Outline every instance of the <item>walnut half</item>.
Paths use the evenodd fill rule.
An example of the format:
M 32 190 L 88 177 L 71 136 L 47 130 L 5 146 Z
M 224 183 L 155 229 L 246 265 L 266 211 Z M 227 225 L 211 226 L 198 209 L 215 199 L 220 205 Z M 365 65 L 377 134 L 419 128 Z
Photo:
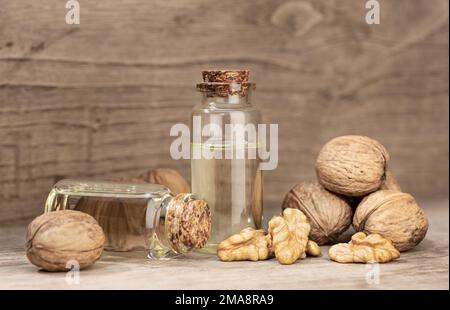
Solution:
M 288 208 L 283 211 L 283 216 L 274 216 L 269 222 L 269 233 L 272 239 L 272 248 L 278 261 L 282 264 L 292 264 L 305 255 L 308 240 L 308 236 L 310 231 L 310 226 L 307 222 L 306 216 L 299 210 L 291 208 Z
M 342 263 L 361 263 L 374 262 L 385 263 L 400 257 L 400 253 L 392 244 L 389 240 L 385 239 L 380 234 L 373 234 L 367 235 L 361 231 L 352 236 L 350 243 L 342 243 L 334 245 L 329 249 L 329 256 L 331 260 Z
M 219 244 L 217 250 L 218 257 L 223 261 L 231 261 L 248 260 L 255 261 L 268 259 L 272 254 L 270 249 L 271 247 L 271 243 L 270 236 L 266 235 L 263 230 L 256 230 L 252 228 L 246 228 L 238 234 L 233 235 Z
M 300 211 L 296 209 L 288 208 L 283 211 L 283 216 L 274 216 L 269 223 L 269 233 L 267 234 L 262 230 L 256 230 L 252 228 L 247 228 L 223 241 L 218 246 L 217 254 L 220 260 L 225 261 L 250 260 L 253 261 L 264 260 L 273 256 L 274 252 L 276 257 L 281 264 L 292 264 L 299 259 L 309 256 L 317 257 L 321 255 L 321 250 L 317 243 L 307 238 L 310 231 L 310 226 L 307 222 L 306 216 Z

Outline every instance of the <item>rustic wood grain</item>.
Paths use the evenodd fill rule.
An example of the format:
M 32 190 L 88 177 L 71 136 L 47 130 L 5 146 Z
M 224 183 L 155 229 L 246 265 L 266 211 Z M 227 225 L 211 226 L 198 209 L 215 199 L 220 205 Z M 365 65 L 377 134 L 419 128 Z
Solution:
M 144 252 L 130 252 L 126 253 L 104 252 L 102 258 L 91 267 L 80 272 L 80 285 L 70 285 L 65 282 L 66 273 L 51 273 L 40 271 L 27 261 L 23 248 L 25 228 L 25 223 L 8 224 L 0 226 L 0 289 L 311 289 L 449 289 L 448 200 L 422 202 L 429 206 L 427 213 L 430 219 L 430 228 L 424 241 L 411 251 L 403 252 L 397 261 L 379 265 L 379 283 L 365 281 L 368 271 L 374 270 L 363 264 L 341 264 L 330 261 L 327 256 L 328 247 L 322 247 L 323 256 L 316 258 L 307 258 L 292 265 L 281 265 L 275 260 L 255 262 L 221 262 L 214 256 L 191 254 L 187 257 L 166 261 L 156 261 L 147 259 Z
M 189 161 L 171 161 L 169 154 L 169 129 L 175 122 L 188 122 L 188 113 L 199 98 L 193 87 L 200 78 L 200 70 L 207 68 L 249 68 L 257 85 L 254 103 L 260 106 L 267 122 L 279 124 L 279 169 L 265 173 L 265 201 L 276 207 L 285 193 L 297 182 L 314 178 L 313 163 L 320 146 L 334 136 L 348 133 L 368 135 L 380 140 L 391 152 L 393 170 L 405 190 L 419 197 L 448 196 L 448 0 L 382 0 L 380 25 L 366 25 L 364 1 L 349 0 L 285 1 L 240 1 L 172 0 L 168 1 L 114 0 L 103 2 L 85 1 L 81 3 L 81 26 L 65 25 L 64 1 L 0 0 L 0 221 L 30 217 L 41 212 L 44 199 L 51 185 L 59 178 L 80 176 L 97 177 L 131 176 L 149 168 L 167 166 L 179 169 L 185 176 L 189 176 Z

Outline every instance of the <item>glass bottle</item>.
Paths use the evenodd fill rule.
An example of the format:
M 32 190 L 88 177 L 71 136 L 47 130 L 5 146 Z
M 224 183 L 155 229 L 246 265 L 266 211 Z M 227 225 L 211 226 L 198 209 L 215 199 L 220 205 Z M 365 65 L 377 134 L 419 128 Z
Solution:
M 200 248 L 205 245 L 210 233 L 211 219 L 209 207 L 205 201 L 196 199 L 191 193 L 173 195 L 166 187 L 155 184 L 114 181 L 76 180 L 66 179 L 58 182 L 54 185 L 48 196 L 45 206 L 45 212 L 49 212 L 67 209 L 76 210 L 87 213 L 95 218 L 104 231 L 105 235 L 105 249 L 115 251 L 148 250 L 150 258 L 160 259 L 174 257 L 188 252 L 194 248 Z
M 191 173 L 192 191 L 198 197 L 207 201 L 212 213 L 212 226 L 211 235 L 207 245 L 202 251 L 215 254 L 217 244 L 232 235 L 247 227 L 261 228 L 263 208 L 262 199 L 262 172 L 259 168 L 260 161 L 258 147 L 257 127 L 261 120 L 261 115 L 259 111 L 252 103 L 251 96 L 256 84 L 248 82 L 249 71 L 223 70 L 202 71 L 203 82 L 196 86 L 201 95 L 201 101 L 193 109 L 191 115 Z

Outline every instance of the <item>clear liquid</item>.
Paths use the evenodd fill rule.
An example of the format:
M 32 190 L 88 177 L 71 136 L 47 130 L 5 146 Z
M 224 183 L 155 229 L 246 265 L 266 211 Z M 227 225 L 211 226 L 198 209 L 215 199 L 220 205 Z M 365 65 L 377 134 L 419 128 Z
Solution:
M 259 168 L 259 159 L 246 159 L 191 159 L 191 173 L 192 191 L 199 198 L 206 200 L 211 210 L 212 218 L 211 235 L 207 245 L 199 251 L 213 254 L 216 253 L 217 244 L 229 237 L 231 235 L 239 232 L 243 229 L 248 227 L 261 228 L 263 207 L 262 202 L 262 172 Z
M 125 184 L 114 182 L 79 181 L 65 180 L 56 184 L 48 196 L 45 207 L 45 212 L 55 211 L 68 209 L 80 211 L 89 214 L 95 218 L 105 233 L 105 250 L 119 251 L 144 250 L 149 248 L 152 242 L 152 236 L 153 218 L 155 210 L 168 192 L 165 188 L 158 185 L 144 184 Z

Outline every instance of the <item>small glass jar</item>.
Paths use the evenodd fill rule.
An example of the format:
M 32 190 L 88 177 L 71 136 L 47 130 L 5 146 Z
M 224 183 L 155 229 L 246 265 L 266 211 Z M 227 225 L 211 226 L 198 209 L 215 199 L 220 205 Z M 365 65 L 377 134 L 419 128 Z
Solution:
M 54 185 L 48 196 L 45 206 L 45 212 L 49 212 L 67 209 L 76 210 L 89 214 L 95 218 L 104 231 L 105 235 L 105 250 L 119 251 L 148 250 L 150 258 L 160 259 L 173 257 L 185 254 L 192 249 L 204 247 L 209 237 L 211 226 L 211 217 L 209 207 L 205 201 L 196 199 L 189 193 L 174 195 L 166 187 L 155 184 L 114 181 L 76 180 L 66 179 L 58 182 Z
M 258 140 L 257 129 L 261 121 L 261 114 L 259 110 L 252 102 L 251 97 L 255 84 L 248 81 L 250 72 L 246 70 L 209 70 L 202 72 L 204 82 L 197 84 L 197 89 L 201 94 L 201 100 L 193 109 L 191 115 L 191 176 L 192 192 L 198 197 L 207 201 L 211 209 L 212 219 L 212 232 L 207 245 L 201 251 L 214 254 L 218 243 L 247 227 L 261 228 L 263 212 L 263 178 L 260 166 L 259 148 L 260 144 Z

